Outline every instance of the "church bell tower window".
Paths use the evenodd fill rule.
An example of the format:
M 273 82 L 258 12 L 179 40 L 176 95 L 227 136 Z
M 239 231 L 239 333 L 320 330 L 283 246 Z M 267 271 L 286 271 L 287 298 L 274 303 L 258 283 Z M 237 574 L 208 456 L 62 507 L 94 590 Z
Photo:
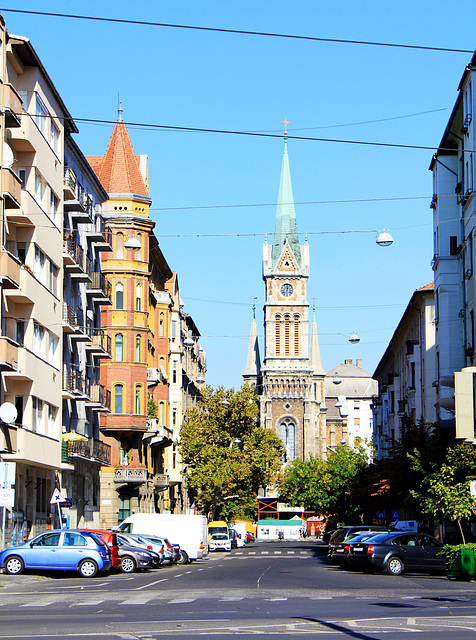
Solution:
M 281 317 L 282 316 L 278 315 L 275 318 L 275 350 L 276 356 L 280 356 L 281 354 Z
M 284 326 L 285 348 L 285 356 L 289 356 L 290 354 L 290 319 L 289 315 L 286 315 L 285 318 Z

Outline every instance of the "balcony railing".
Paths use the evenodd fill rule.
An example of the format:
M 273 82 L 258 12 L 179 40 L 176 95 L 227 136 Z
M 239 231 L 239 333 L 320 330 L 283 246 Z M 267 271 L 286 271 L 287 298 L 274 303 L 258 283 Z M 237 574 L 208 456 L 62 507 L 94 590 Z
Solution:
M 89 274 L 92 280 L 92 282 L 87 283 L 87 292 L 93 295 L 97 295 L 106 299 L 111 300 L 111 285 L 106 279 L 103 273 L 98 271 L 94 271 Z
M 104 352 L 111 356 L 112 354 L 111 347 L 111 336 L 107 335 L 103 329 L 97 328 L 90 328 L 89 333 L 91 340 L 91 347 Z
M 62 443 L 68 447 L 66 447 L 68 460 L 72 458 L 78 457 L 100 463 L 104 466 L 110 466 L 111 462 L 111 446 L 101 441 L 94 438 L 89 438 L 86 440 L 72 440 Z
M 84 395 L 89 395 L 91 384 L 89 378 L 87 378 L 78 370 L 64 363 L 63 369 L 62 384 L 62 390 L 70 393 Z
M 4 102 L 5 124 L 8 127 L 20 127 L 21 125 L 22 104 L 20 96 L 10 83 L 4 83 Z
M 71 191 L 74 194 L 76 190 L 76 177 L 75 173 L 71 168 L 67 167 L 66 166 L 64 173 L 64 179 L 63 183 L 65 187 Z
M 77 326 L 77 316 L 75 308 L 67 302 L 63 302 L 63 313 L 62 317 L 63 321 L 73 327 Z
M 116 467 L 115 472 L 114 482 L 119 483 L 126 483 L 141 484 L 147 481 L 147 469 L 138 467 L 130 467 L 126 466 L 124 467 Z
M 16 209 L 20 208 L 21 198 L 21 183 L 19 178 L 11 168 L 1 168 L 2 180 L 2 191 L 4 199 L 4 207 L 7 209 Z
M 89 396 L 92 403 L 99 404 L 110 410 L 111 408 L 111 393 L 103 385 L 99 384 L 91 384 L 90 387 Z

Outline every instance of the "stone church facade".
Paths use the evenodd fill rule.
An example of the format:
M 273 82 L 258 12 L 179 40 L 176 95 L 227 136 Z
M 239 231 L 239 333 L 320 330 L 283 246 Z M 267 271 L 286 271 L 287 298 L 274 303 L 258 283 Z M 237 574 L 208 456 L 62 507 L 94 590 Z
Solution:
M 285 449 L 285 463 L 297 459 L 305 460 L 312 456 L 326 457 L 326 412 L 324 386 L 325 373 L 321 363 L 316 322 L 314 316 L 310 322 L 307 295 L 307 283 L 310 273 L 309 247 L 307 240 L 300 246 L 294 204 L 287 147 L 287 137 L 285 133 L 284 148 L 274 234 L 272 245 L 265 241 L 263 248 L 263 279 L 265 283 L 264 328 L 265 341 L 263 363 L 260 359 L 256 325 L 256 319 L 252 321 L 247 363 L 243 376 L 246 384 L 253 385 L 260 396 L 260 420 L 262 425 L 273 430 L 282 439 Z

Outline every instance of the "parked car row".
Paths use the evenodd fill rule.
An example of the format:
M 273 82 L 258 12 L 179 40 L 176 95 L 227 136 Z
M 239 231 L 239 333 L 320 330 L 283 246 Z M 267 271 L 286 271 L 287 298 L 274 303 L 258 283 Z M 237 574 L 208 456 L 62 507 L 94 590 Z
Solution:
M 332 536 L 329 542 L 329 558 L 343 569 L 358 570 L 368 573 L 376 571 L 382 571 L 392 575 L 399 575 L 404 572 L 445 573 L 445 557 L 442 551 L 443 545 L 435 538 L 429 535 L 419 533 L 390 530 L 383 531 L 369 528 L 364 532 L 357 527 L 347 527 L 343 537 L 342 530 L 336 537 Z
M 99 572 L 107 572 L 114 568 L 126 573 L 158 567 L 163 563 L 173 564 L 179 561 L 181 555 L 179 545 L 173 545 L 167 539 L 133 534 L 119 534 L 113 531 L 73 529 L 75 530 L 54 530 L 40 534 L 24 544 L 7 548 L 0 553 L 0 565 L 9 575 L 17 575 L 27 569 L 77 571 L 83 577 L 93 577 Z

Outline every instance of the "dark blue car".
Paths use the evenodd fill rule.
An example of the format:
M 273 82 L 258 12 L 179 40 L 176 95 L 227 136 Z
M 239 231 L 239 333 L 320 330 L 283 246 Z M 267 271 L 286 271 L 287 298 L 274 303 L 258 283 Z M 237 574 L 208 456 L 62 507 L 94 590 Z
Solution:
M 104 541 L 94 534 L 77 530 L 53 530 L 41 534 L 23 544 L 7 548 L 0 553 L 0 565 L 9 575 L 16 575 L 21 573 L 26 569 L 78 571 L 82 577 L 93 577 L 100 571 L 109 571 L 111 564 L 110 552 Z

